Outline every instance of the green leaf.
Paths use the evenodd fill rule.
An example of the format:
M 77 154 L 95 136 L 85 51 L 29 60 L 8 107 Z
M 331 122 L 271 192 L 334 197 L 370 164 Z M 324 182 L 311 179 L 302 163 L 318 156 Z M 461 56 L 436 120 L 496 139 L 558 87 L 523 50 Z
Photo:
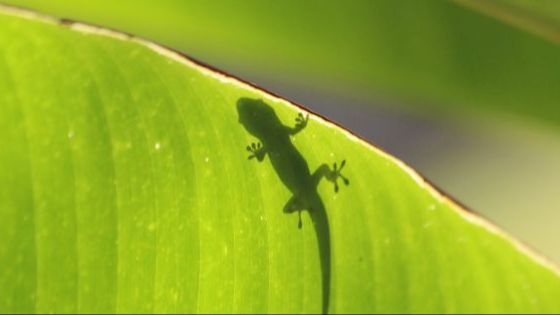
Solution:
M 408 161 L 448 191 L 502 225 L 556 261 L 560 261 L 557 241 L 560 232 L 554 225 L 560 218 L 555 188 L 559 171 L 558 153 L 560 81 L 559 46 L 450 1 L 432 0 L 416 1 L 372 0 L 334 1 L 330 0 L 284 1 L 245 0 L 243 5 L 231 0 L 199 1 L 195 0 L 102 0 L 82 2 L 71 0 L 3 0 L 8 2 L 33 8 L 58 16 L 88 21 L 137 34 L 182 50 L 208 63 L 297 99 L 303 100 L 325 115 L 345 121 L 354 114 L 363 117 L 376 115 L 369 125 L 347 124 L 370 139 L 378 139 L 387 149 Z M 521 0 L 499 1 L 483 0 L 466 3 L 500 4 L 499 14 L 508 13 L 502 6 L 513 7 L 524 17 L 553 22 L 558 13 L 556 0 L 525 1 Z M 408 124 L 386 122 L 378 116 L 379 107 L 400 104 L 408 108 L 382 108 L 381 111 L 416 117 L 415 123 L 428 119 L 438 133 L 436 141 L 423 132 L 405 137 L 390 133 L 396 129 L 406 132 Z M 361 103 L 377 106 L 373 113 Z M 419 117 L 410 110 L 425 110 Z M 442 138 L 458 141 L 441 142 Z
M 101 312 L 295 312 L 378 312 L 560 312 L 560 278 L 557 270 L 485 221 L 461 208 L 402 163 L 315 114 L 297 116 L 305 110 L 223 74 L 209 70 L 169 50 L 137 38 L 76 23 L 66 23 L 4 8 L 0 14 L 0 144 L 0 313 Z M 302 226 L 298 229 L 298 210 L 302 210 Z

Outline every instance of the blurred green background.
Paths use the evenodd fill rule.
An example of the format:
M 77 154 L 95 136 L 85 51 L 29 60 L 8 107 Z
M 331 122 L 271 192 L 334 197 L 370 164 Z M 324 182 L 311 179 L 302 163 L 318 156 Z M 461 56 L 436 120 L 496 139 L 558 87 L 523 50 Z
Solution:
M 351 1 L 248 1 L 122 0 L 118 1 L 22 0 L 0 0 L 4 3 L 33 9 L 56 16 L 84 21 L 132 33 L 182 51 L 195 58 L 306 106 L 387 150 L 418 170 L 442 189 L 556 262 L 560 262 L 560 230 L 555 226 L 560 218 L 559 188 L 560 166 L 560 47 L 552 41 L 450 1 L 385 0 Z M 559 2 L 541 1 L 542 7 L 525 11 L 533 17 L 543 8 L 549 8 L 546 19 L 560 12 Z

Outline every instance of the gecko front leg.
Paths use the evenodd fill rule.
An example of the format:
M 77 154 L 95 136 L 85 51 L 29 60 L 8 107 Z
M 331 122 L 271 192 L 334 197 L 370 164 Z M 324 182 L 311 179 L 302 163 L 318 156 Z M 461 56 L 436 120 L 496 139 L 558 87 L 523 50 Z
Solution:
M 255 158 L 259 161 L 259 162 L 263 160 L 266 154 L 266 151 L 264 147 L 261 143 L 257 142 L 247 146 L 246 149 L 251 153 L 248 158 L 249 160 Z
M 299 113 L 295 120 L 296 120 L 296 123 L 294 127 L 293 128 L 289 128 L 289 133 L 290 135 L 294 135 L 298 133 L 306 127 L 309 119 L 309 115 L 308 114 L 304 116 L 303 113 Z

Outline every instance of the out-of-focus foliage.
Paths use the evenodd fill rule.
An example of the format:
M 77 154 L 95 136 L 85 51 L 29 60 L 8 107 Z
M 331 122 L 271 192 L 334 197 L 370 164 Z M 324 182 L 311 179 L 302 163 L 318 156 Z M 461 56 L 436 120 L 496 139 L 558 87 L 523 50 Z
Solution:
M 383 0 L 339 1 L 234 1 L 137 0 L 133 1 L 114 1 L 106 0 L 82 2 L 67 0 L 4 0 L 8 3 L 27 6 L 60 16 L 68 16 L 129 31 L 181 49 L 214 65 L 230 69 L 236 73 L 245 73 L 247 68 L 262 72 L 264 68 L 277 77 L 352 93 L 366 93 L 379 92 L 414 101 L 406 104 L 417 103 L 439 105 L 447 110 L 471 108 L 479 110 L 494 110 L 527 115 L 556 123 L 560 122 L 560 91 L 558 87 L 560 80 L 560 47 L 450 1 Z
M 457 2 L 504 21 L 520 28 L 536 34 L 556 43 L 560 43 L 560 2 L 553 0 L 541 0 L 537 1 L 523 0 L 456 0 Z

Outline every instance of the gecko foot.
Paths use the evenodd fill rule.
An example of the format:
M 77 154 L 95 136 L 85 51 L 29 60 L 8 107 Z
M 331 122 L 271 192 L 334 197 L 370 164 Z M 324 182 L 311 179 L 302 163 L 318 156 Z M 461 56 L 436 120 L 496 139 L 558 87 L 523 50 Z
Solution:
M 247 146 L 246 149 L 251 153 L 248 158 L 249 160 L 255 158 L 257 158 L 258 161 L 262 161 L 264 157 L 265 153 L 264 147 L 263 147 L 261 143 L 251 143 L 253 144 Z
M 307 124 L 309 119 L 309 115 L 304 115 L 303 113 L 299 113 L 295 120 L 296 120 L 296 124 L 295 127 L 296 129 L 301 130 L 305 128 Z
M 333 165 L 333 170 L 327 175 L 327 179 L 332 182 L 334 183 L 334 192 L 338 192 L 339 188 L 338 183 L 338 179 L 340 178 L 346 186 L 349 185 L 349 181 L 341 172 L 344 167 L 346 163 L 345 159 L 340 164 L 339 168 L 336 162 Z

